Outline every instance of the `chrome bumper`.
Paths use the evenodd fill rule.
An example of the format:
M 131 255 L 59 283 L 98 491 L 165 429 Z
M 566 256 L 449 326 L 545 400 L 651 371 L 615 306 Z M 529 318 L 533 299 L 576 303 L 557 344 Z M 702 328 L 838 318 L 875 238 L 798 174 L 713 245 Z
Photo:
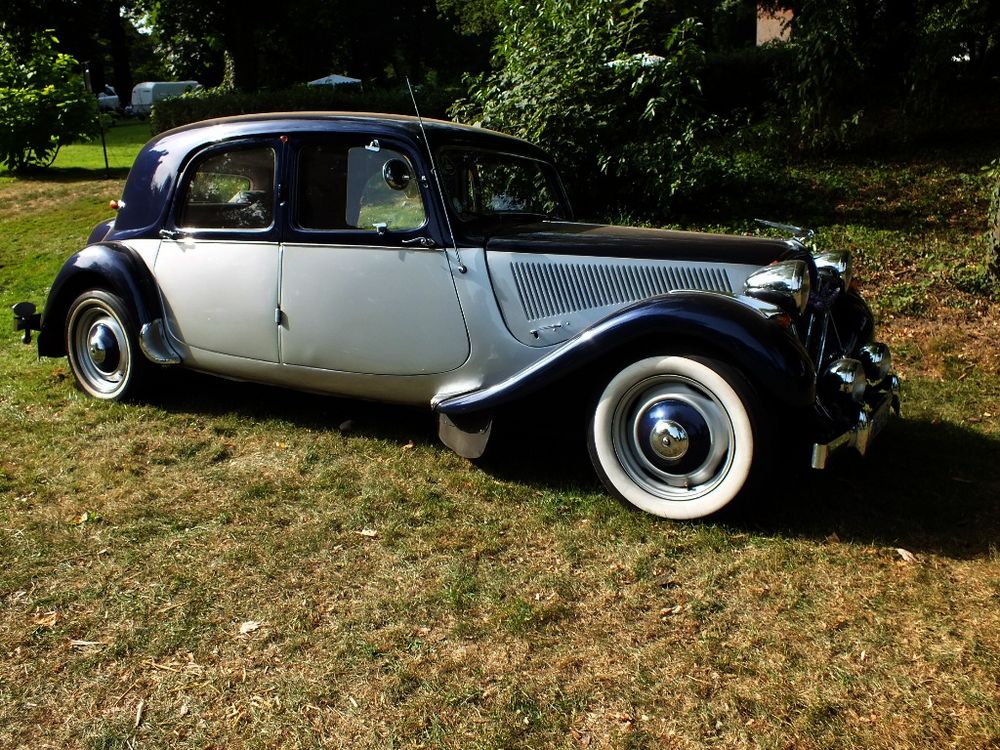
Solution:
M 838 450 L 849 447 L 855 448 L 861 455 L 865 454 L 871 441 L 879 434 L 889 420 L 890 411 L 894 411 L 898 415 L 900 411 L 900 402 L 899 397 L 900 383 L 897 376 L 891 374 L 888 379 L 889 386 L 875 406 L 864 405 L 855 425 L 850 429 L 829 442 L 814 444 L 812 453 L 811 466 L 815 469 L 824 469 L 831 455 Z

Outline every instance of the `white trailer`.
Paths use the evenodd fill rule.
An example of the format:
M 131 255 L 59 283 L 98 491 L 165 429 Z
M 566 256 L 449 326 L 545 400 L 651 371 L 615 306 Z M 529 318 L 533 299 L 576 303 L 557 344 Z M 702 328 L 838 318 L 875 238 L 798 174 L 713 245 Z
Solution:
M 132 92 L 131 107 L 132 114 L 142 117 L 148 116 L 154 103 L 178 96 L 202 87 L 197 81 L 190 80 L 188 81 L 174 81 L 142 82 L 135 85 Z

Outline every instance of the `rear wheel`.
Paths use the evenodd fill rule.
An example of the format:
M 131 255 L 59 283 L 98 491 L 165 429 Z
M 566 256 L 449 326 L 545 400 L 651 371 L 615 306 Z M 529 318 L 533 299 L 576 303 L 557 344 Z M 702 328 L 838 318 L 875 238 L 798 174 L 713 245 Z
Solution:
M 136 396 L 146 374 L 147 364 L 139 349 L 134 318 L 125 302 L 115 294 L 99 289 L 91 289 L 82 293 L 71 305 L 67 318 L 66 341 L 69 363 L 74 376 L 81 389 L 96 398 L 107 400 L 123 400 Z
M 654 515 L 674 519 L 694 519 L 714 514 L 748 493 L 767 462 L 769 445 L 765 435 L 766 416 L 753 389 L 737 371 L 722 362 L 702 357 L 658 356 L 635 361 L 612 378 L 599 397 L 588 434 L 588 446 L 595 470 L 610 491 L 625 502 Z

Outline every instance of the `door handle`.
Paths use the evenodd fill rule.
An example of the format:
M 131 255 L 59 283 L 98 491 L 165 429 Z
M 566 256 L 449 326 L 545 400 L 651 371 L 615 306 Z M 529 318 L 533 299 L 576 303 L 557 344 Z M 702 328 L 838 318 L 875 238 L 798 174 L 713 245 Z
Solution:
M 435 247 L 435 243 L 431 238 L 424 236 L 420 236 L 414 238 L 402 240 L 402 244 L 408 246 L 415 246 L 427 249 Z

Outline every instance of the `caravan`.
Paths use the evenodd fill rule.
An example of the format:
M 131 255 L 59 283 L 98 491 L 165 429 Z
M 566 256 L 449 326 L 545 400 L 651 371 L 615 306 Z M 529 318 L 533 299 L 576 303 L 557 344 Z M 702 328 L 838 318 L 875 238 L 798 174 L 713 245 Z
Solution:
M 201 85 L 196 81 L 187 81 L 143 82 L 134 86 L 132 93 L 130 114 L 140 117 L 148 117 L 152 107 L 156 102 L 179 96 L 186 93 L 200 89 Z

